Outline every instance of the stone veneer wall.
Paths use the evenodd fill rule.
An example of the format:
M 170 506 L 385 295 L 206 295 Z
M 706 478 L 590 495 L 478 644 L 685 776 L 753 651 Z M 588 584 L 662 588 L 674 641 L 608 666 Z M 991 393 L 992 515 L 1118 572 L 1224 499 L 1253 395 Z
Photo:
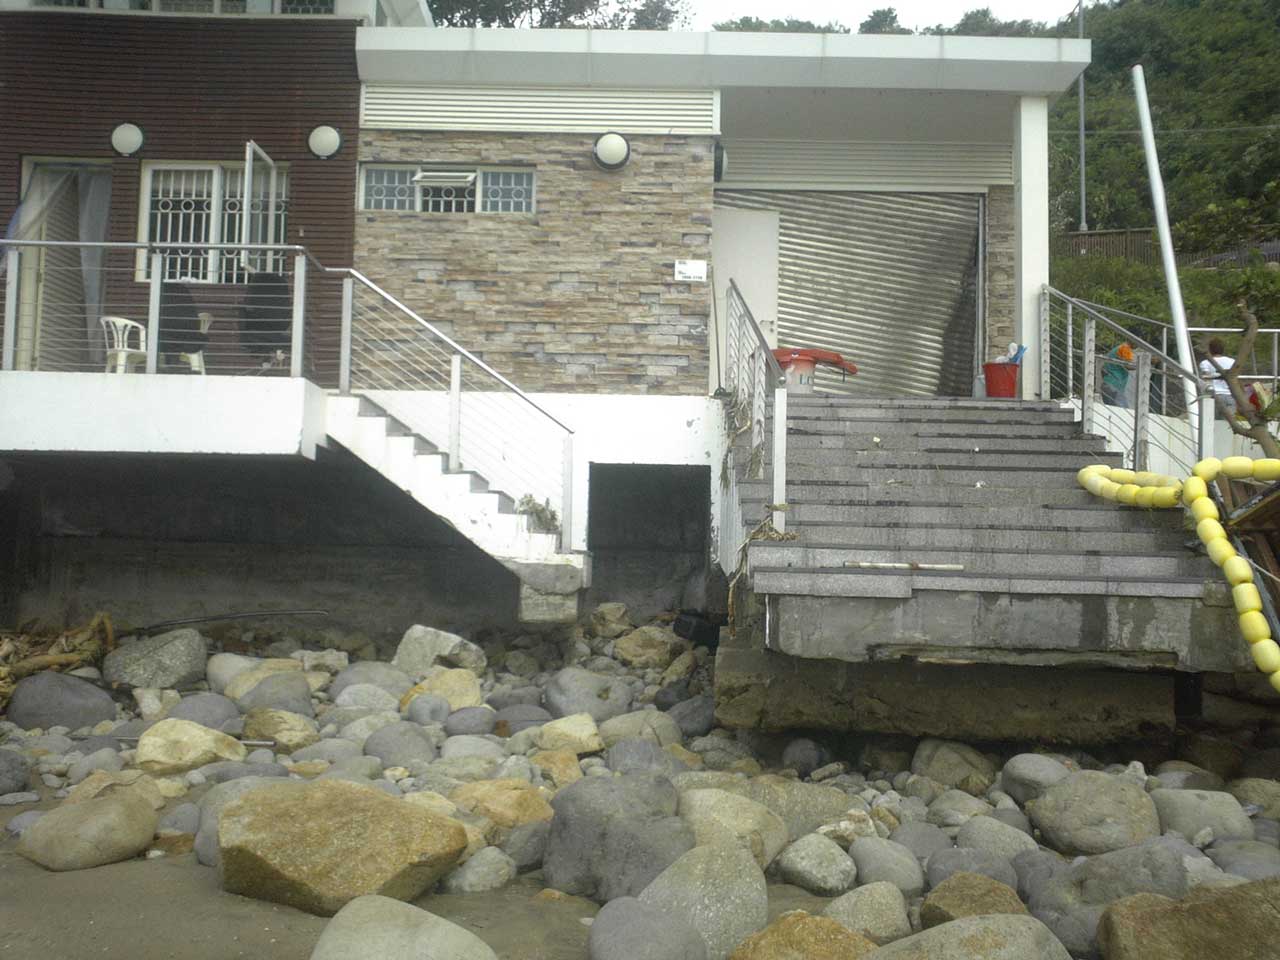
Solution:
M 536 213 L 450 215 L 358 210 L 355 233 L 355 266 L 528 391 L 702 395 L 707 389 L 710 285 L 674 282 L 675 259 L 710 259 L 713 165 L 711 137 L 630 134 L 632 156 L 627 166 L 614 174 L 599 170 L 590 159 L 594 136 L 583 134 L 364 131 L 361 135 L 359 158 L 363 162 L 528 166 L 536 171 Z
M 988 361 L 1004 354 L 1008 344 L 1016 339 L 1015 330 L 1016 305 L 1015 290 L 1015 215 L 1013 186 L 990 186 L 987 196 L 986 219 L 986 352 Z

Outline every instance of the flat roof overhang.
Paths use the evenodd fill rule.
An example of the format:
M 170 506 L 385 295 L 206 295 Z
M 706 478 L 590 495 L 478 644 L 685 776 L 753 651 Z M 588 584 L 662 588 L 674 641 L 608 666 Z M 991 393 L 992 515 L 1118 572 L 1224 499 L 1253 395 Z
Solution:
M 1090 62 L 1090 40 L 915 36 L 544 29 L 416 28 L 365 27 L 357 31 L 358 75 L 365 83 L 473 84 L 702 89 L 737 87 L 789 87 L 972 91 L 1054 96 L 1069 86 Z

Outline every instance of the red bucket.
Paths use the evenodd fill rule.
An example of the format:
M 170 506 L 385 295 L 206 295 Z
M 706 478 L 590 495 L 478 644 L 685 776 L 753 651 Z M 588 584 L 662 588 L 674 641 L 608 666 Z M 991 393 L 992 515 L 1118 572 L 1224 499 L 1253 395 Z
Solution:
M 986 384 L 986 396 L 992 398 L 1017 398 L 1017 390 L 1018 376 L 1020 365 L 1011 363 L 985 363 L 983 366 Z

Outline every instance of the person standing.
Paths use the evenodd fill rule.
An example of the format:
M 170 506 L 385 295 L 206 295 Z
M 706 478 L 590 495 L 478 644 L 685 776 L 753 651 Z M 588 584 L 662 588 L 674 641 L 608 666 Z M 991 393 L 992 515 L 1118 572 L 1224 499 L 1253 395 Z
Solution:
M 1236 403 L 1229 386 L 1222 372 L 1231 369 L 1235 362 L 1234 358 L 1225 355 L 1225 345 L 1220 337 L 1212 337 L 1208 343 L 1209 356 L 1200 362 L 1199 368 L 1204 378 L 1211 383 L 1215 398 L 1223 405 L 1230 416 L 1236 413 Z
M 1130 376 L 1130 367 L 1134 360 L 1133 347 L 1127 342 L 1122 342 L 1112 349 L 1107 355 L 1111 360 L 1103 365 L 1101 391 L 1104 403 L 1121 408 L 1127 408 L 1131 405 L 1128 390 Z

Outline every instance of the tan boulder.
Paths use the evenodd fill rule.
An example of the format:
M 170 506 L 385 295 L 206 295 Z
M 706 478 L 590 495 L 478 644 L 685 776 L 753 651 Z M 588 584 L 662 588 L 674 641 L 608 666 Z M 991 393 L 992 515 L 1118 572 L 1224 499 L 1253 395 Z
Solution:
M 314 720 L 294 712 L 267 708 L 254 708 L 245 715 L 243 737 L 248 740 L 270 740 L 275 742 L 279 753 L 293 753 L 317 742 L 320 738 L 318 726 Z
M 1028 915 L 1028 911 L 1014 890 L 1005 884 L 984 875 L 961 871 L 953 874 L 936 887 L 925 897 L 921 910 L 921 923 L 926 929 L 964 917 L 998 914 Z
M 458 808 L 455 804 L 442 795 L 433 791 L 417 791 L 404 795 L 403 801 L 422 808 L 438 816 L 453 817 Z
M 247 754 L 246 747 L 234 738 L 196 723 L 180 719 L 165 719 L 145 731 L 139 739 L 136 752 L 136 763 L 144 772 L 160 774 L 181 773 L 211 763 L 222 761 L 242 761 Z
M 576 753 L 569 750 L 551 750 L 535 753 L 530 759 L 534 766 L 538 767 L 556 788 L 562 788 L 584 777 Z
M 639 669 L 664 669 L 669 666 L 679 650 L 683 647 L 683 642 L 669 628 L 655 624 L 651 624 L 637 629 L 615 640 L 614 645 L 614 657 L 631 667 Z
M 811 915 L 801 909 L 783 914 L 763 930 L 748 937 L 730 955 L 729 960 L 858 960 L 871 954 L 877 947 L 875 943 L 857 933 L 850 931 L 833 919 Z
M 598 605 L 591 615 L 591 624 L 592 632 L 597 638 L 612 639 L 631 631 L 633 627 L 629 619 L 625 604 L 613 602 L 607 602 Z
M 425 693 L 435 694 L 447 700 L 452 711 L 468 707 L 482 706 L 484 701 L 478 678 L 472 671 L 461 668 L 453 669 L 436 669 L 423 680 L 408 690 L 400 699 L 399 706 L 403 712 L 414 698 Z
M 1232 781 L 1227 786 L 1227 790 L 1242 804 L 1255 804 L 1262 808 L 1261 816 L 1270 819 L 1280 819 L 1280 781 L 1260 778 L 1244 778 Z
M 552 807 L 537 789 L 524 780 L 514 779 L 482 780 L 464 784 L 453 791 L 447 798 L 462 809 L 487 818 L 500 827 L 511 828 L 528 823 L 551 820 L 554 814 Z
M 693 829 L 698 846 L 728 844 L 746 848 L 763 871 L 788 843 L 788 830 L 784 821 L 762 804 L 722 790 L 711 788 L 686 791 L 680 795 L 678 815 Z
M 252 667 L 234 676 L 224 689 L 223 694 L 233 700 L 237 700 L 249 692 L 266 677 L 276 673 L 303 671 L 302 662 L 292 659 L 276 658 L 262 660 Z
M 1112 903 L 1103 914 L 1096 934 L 1106 960 L 1202 960 L 1219 957 L 1235 960 L 1262 960 L 1280 955 L 1277 945 L 1277 906 L 1280 902 L 1280 877 L 1224 888 L 1195 890 L 1180 902 L 1152 894 L 1138 894 Z
M 660 685 L 664 686 L 689 676 L 696 670 L 697 660 L 692 651 L 686 650 L 675 658 L 663 673 Z
M 684 735 L 677 723 L 666 713 L 656 710 L 637 710 L 608 719 L 599 725 L 599 733 L 606 748 L 624 739 L 645 739 L 664 747 L 673 744 L 681 744 Z
M 96 770 L 78 784 L 72 787 L 64 801 L 64 805 L 79 803 L 101 797 L 127 794 L 138 797 L 156 811 L 165 807 L 165 796 L 151 777 L 137 769 L 113 771 Z
M 462 825 L 364 785 L 335 779 L 271 784 L 254 789 L 224 807 L 218 824 L 222 887 L 229 892 L 284 904 L 319 915 L 332 915 L 353 898 L 371 893 L 408 901 L 420 896 L 457 862 L 468 844 Z
M 605 746 L 595 721 L 588 712 L 567 716 L 544 724 L 540 729 L 537 736 L 537 745 L 543 750 L 566 750 L 578 755 L 593 753 L 603 750 Z
M 79 803 L 62 805 L 47 812 L 23 832 L 16 850 L 18 854 L 52 871 L 63 871 L 84 869 L 128 859 L 142 852 L 153 840 L 159 816 L 150 805 L 136 795 L 126 794 L 98 797 Z

